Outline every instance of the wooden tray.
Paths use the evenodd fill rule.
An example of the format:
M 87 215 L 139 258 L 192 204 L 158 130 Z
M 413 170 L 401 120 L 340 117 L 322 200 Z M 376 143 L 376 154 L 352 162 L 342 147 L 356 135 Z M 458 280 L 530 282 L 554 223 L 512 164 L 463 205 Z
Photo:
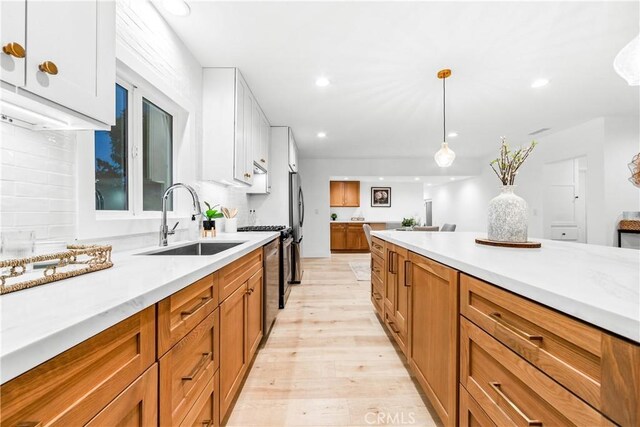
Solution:
M 507 242 L 495 241 L 486 239 L 476 238 L 475 241 L 478 245 L 479 244 L 498 247 L 521 248 L 541 248 L 541 243 L 532 241 L 524 242 Z

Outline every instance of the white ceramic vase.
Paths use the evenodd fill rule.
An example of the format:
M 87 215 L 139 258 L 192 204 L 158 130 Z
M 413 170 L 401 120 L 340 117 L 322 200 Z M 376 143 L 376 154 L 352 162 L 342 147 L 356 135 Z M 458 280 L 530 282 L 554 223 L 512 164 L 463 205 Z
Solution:
M 226 218 L 225 221 L 225 232 L 228 233 L 236 233 L 237 231 L 237 218 L 233 217 L 235 218 Z
M 528 207 L 526 201 L 522 198 L 514 194 L 514 186 L 510 185 L 504 185 L 500 194 L 494 198 L 489 202 L 488 213 L 488 239 L 501 242 L 527 242 L 528 222 Z

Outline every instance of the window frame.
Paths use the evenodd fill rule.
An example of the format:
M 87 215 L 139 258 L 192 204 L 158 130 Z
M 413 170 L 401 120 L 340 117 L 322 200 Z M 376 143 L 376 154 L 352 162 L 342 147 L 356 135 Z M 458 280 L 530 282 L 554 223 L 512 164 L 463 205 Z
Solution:
M 142 99 L 146 99 L 172 116 L 172 183 L 180 182 L 181 174 L 177 167 L 182 161 L 178 158 L 188 135 L 183 132 L 190 118 L 190 111 L 124 65 L 117 67 L 116 83 L 127 89 L 128 105 L 128 123 L 127 127 L 128 137 L 127 171 L 128 175 L 128 210 L 96 210 L 95 205 L 95 131 L 78 132 L 77 145 L 78 166 L 77 177 L 78 209 L 77 230 L 79 239 L 94 239 L 139 234 L 144 234 L 158 231 L 161 211 L 144 211 L 143 208 L 142 119 L 143 106 Z M 180 221 L 181 230 L 191 217 L 190 208 L 180 197 L 173 196 L 173 208 L 167 215 L 170 222 Z

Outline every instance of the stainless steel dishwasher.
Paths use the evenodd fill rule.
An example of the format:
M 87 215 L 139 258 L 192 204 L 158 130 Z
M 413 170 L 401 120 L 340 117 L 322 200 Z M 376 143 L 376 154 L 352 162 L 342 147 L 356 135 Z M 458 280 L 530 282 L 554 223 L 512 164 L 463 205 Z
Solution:
M 275 321 L 279 308 L 280 267 L 280 237 L 263 247 L 264 277 L 263 315 L 264 333 L 263 343 L 266 341 Z

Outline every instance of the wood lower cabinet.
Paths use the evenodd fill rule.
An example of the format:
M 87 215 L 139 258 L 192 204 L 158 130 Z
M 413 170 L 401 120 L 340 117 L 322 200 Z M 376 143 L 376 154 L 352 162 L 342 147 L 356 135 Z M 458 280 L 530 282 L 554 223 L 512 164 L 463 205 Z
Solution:
M 496 425 L 488 416 L 480 406 L 468 393 L 464 387 L 460 386 L 459 391 L 459 423 L 460 427 L 497 427 Z
M 158 421 L 158 365 L 154 364 L 141 376 L 130 385 L 86 425 L 86 427 L 100 427 L 107 426 L 130 427 L 155 426 Z
M 363 225 L 368 224 L 375 230 L 385 229 L 386 224 L 382 223 L 376 223 L 357 222 L 353 223 L 330 223 L 330 245 L 331 251 L 338 252 L 360 252 L 364 253 L 369 252 L 370 248 L 364 230 Z
M 360 207 L 360 181 L 330 181 L 330 207 Z
M 409 267 L 410 263 L 407 250 L 401 247 L 388 243 L 385 245 L 386 257 L 385 281 L 384 288 L 385 322 L 403 353 L 407 355 L 409 351 L 409 308 L 411 299 L 411 286 L 408 280 L 411 272 Z
M 471 396 L 497 425 L 580 426 L 611 426 L 615 425 L 596 410 L 503 345 L 481 329 L 463 317 L 460 321 L 460 338 L 461 346 L 460 373 L 461 383 Z
M 164 355 L 160 359 L 160 400 L 162 404 L 160 408 L 160 426 L 167 426 L 179 425 L 193 406 L 196 399 L 202 392 L 217 370 L 220 362 L 219 347 L 219 309 L 216 309 Z
M 86 424 L 155 362 L 155 305 L 132 316 L 12 380 L 0 386 L 0 399 L 2 407 L 0 413 L 0 426 L 29 425 L 54 425 L 65 426 Z
M 330 245 L 331 251 L 343 251 L 347 250 L 347 223 L 331 223 L 330 226 Z
M 409 363 L 417 379 L 444 425 L 449 426 L 457 426 L 458 347 L 458 272 L 448 267 L 414 253 L 409 253 L 411 294 L 409 336 L 410 347 L 409 356 Z
M 247 286 L 247 322 L 248 358 L 249 362 L 257 351 L 260 343 L 263 337 L 263 289 L 262 285 L 263 281 L 263 273 L 261 269 L 249 279 Z
M 221 334 L 220 339 L 221 354 L 220 373 L 220 400 L 221 420 L 225 417 L 241 385 L 246 370 L 248 366 L 248 351 L 247 346 L 248 342 L 246 326 L 247 312 L 247 283 L 241 286 L 220 305 Z
M 219 370 L 207 385 L 193 406 L 180 425 L 180 427 L 215 427 L 219 426 L 219 401 L 218 397 L 219 379 Z

